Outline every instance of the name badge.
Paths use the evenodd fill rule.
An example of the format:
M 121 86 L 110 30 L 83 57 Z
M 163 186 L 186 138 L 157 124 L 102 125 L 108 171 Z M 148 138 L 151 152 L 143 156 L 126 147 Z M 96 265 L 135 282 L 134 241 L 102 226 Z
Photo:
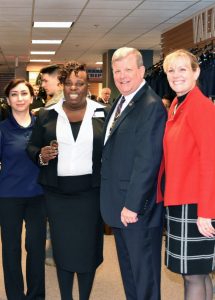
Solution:
M 93 117 L 94 118 L 104 118 L 105 116 L 104 111 L 95 111 Z

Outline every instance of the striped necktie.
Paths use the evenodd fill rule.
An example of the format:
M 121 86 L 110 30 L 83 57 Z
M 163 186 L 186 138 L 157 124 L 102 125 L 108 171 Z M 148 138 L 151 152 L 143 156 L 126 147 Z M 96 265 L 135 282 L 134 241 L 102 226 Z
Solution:
M 119 117 L 121 113 L 121 111 L 123 104 L 125 101 L 126 100 L 124 96 L 122 96 L 117 106 L 117 108 L 115 112 L 114 118 L 112 124 L 110 128 L 110 133 L 112 129 L 114 127 L 115 123 Z

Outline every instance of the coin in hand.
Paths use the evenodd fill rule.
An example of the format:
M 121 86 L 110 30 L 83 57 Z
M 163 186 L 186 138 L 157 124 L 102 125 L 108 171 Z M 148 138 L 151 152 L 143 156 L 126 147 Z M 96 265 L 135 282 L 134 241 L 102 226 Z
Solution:
M 58 143 L 57 140 L 53 140 L 50 142 L 50 146 L 56 148 L 58 147 Z

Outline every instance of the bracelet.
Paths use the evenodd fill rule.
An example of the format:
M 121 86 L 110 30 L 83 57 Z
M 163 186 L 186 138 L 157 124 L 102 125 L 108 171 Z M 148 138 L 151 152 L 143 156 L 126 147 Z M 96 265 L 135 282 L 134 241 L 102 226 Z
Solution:
M 42 154 L 40 152 L 39 157 L 39 164 L 40 166 L 44 166 L 48 165 L 48 162 L 45 163 L 42 158 Z

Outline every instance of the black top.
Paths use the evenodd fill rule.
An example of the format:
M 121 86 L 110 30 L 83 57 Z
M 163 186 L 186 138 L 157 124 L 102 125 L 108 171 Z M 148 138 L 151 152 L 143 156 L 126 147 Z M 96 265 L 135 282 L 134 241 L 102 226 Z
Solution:
M 178 101 L 178 105 L 176 106 L 179 106 L 185 99 L 188 93 L 185 93 L 187 94 L 177 97 Z
M 82 121 L 77 121 L 79 122 L 70 122 L 71 127 L 74 139 L 75 140 L 76 140 L 82 123 Z

